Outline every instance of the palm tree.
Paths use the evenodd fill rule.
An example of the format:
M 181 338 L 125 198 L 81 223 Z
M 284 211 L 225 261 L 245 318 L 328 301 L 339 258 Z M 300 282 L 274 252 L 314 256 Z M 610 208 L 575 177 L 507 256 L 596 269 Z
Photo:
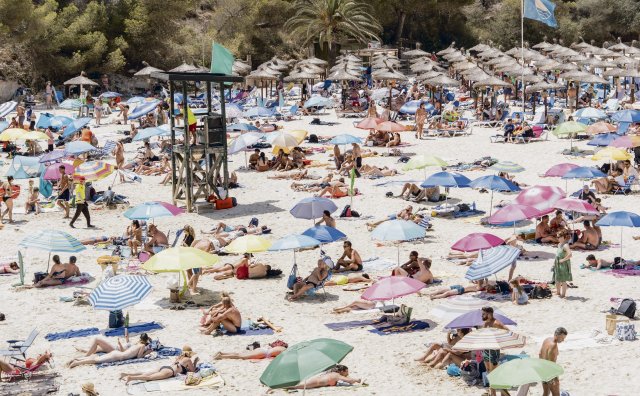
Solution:
M 361 0 L 296 0 L 294 4 L 295 14 L 286 23 L 284 27 L 293 35 L 300 38 L 305 46 L 318 41 L 321 47 L 331 53 L 335 53 L 335 45 L 349 39 L 353 39 L 361 43 L 378 39 L 378 34 L 383 28 L 371 13 L 372 9 L 370 5 Z

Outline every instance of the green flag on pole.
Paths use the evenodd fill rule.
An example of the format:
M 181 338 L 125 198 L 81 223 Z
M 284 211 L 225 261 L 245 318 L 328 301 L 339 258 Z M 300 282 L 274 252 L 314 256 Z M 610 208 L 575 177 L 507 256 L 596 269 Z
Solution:
M 231 75 L 234 61 L 234 57 L 232 53 L 227 49 L 223 46 L 219 44 L 214 42 L 212 46 L 211 73 L 219 73 L 227 75 Z
M 354 188 L 356 176 L 356 172 L 355 168 L 352 168 L 350 171 L 350 183 L 349 194 L 350 196 L 354 196 L 355 194 L 355 190 Z

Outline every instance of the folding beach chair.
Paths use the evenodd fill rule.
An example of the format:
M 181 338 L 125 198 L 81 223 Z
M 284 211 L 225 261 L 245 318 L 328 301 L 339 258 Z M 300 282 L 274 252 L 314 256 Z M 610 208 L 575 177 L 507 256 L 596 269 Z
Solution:
M 327 294 L 324 286 L 326 282 L 330 280 L 332 276 L 333 271 L 330 269 L 326 278 L 322 281 L 321 281 L 319 285 L 309 290 L 304 294 L 308 296 L 313 296 L 321 289 L 323 292 L 323 299 L 327 300 L 326 299 Z
M 92 157 L 97 158 L 103 158 L 111 155 L 116 146 L 116 142 L 112 141 L 113 140 L 110 140 L 106 141 L 103 147 L 92 151 L 88 154 Z
M 635 176 L 631 176 L 630 175 L 624 185 L 617 185 L 613 187 L 613 191 L 611 192 L 615 195 L 620 194 L 626 195 L 630 193 L 631 192 L 631 188 L 635 180 Z
M 8 349 L 4 350 L 0 350 L 0 356 L 6 356 L 13 360 L 20 361 L 26 361 L 26 351 L 28 350 L 39 333 L 37 329 L 33 329 L 30 334 L 26 340 L 6 340 L 9 345 Z M 18 357 L 22 355 L 22 359 Z

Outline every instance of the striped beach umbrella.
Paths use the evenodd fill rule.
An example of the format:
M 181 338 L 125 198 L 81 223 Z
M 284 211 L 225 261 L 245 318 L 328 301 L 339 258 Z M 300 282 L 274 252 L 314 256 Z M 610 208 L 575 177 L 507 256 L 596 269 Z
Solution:
M 19 243 L 19 247 L 30 248 L 49 252 L 49 257 L 47 269 L 47 273 L 49 270 L 49 263 L 52 252 L 69 253 L 77 253 L 87 249 L 79 240 L 65 232 L 57 230 L 43 230 L 26 237 Z
M 458 295 L 446 299 L 440 304 L 430 311 L 430 316 L 448 323 L 463 314 L 480 309 L 487 306 L 487 301 L 468 295 Z M 498 310 L 494 310 L 494 314 L 499 312 Z
M 75 169 L 74 176 L 82 176 L 88 181 L 95 181 L 100 180 L 110 175 L 116 168 L 112 165 L 103 161 L 91 161 L 89 162 L 85 162 L 79 165 Z
M 512 173 L 517 173 L 522 172 L 526 169 L 516 163 L 509 161 L 501 161 L 497 163 L 488 168 L 489 169 L 493 171 Z
M 17 106 L 19 104 L 15 101 L 11 101 L 0 104 L 0 117 L 4 117 L 14 110 Z
M 184 211 L 176 206 L 165 202 L 157 201 L 150 202 L 146 202 L 129 209 L 122 214 L 130 220 L 146 220 L 161 217 L 166 217 L 175 216 L 184 213 Z
M 488 277 L 511 265 L 515 264 L 517 258 L 521 253 L 519 249 L 508 245 L 502 245 L 483 251 L 482 253 L 472 264 L 469 268 L 465 276 L 466 279 L 473 281 L 483 279 Z
M 118 275 L 107 279 L 95 288 L 89 296 L 89 301 L 95 309 L 114 311 L 123 309 L 137 304 L 151 293 L 152 287 L 149 281 L 146 277 L 137 275 Z
M 452 349 L 465 351 L 486 350 L 497 350 L 523 347 L 526 343 L 526 337 L 508 330 L 492 328 L 482 328 L 470 332 L 454 345 Z

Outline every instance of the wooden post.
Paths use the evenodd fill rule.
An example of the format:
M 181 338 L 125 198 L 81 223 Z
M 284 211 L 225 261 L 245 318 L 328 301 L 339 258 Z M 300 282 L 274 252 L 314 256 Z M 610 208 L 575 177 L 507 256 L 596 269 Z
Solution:
M 175 113 L 174 115 L 175 105 L 174 98 L 175 86 L 173 81 L 169 81 L 170 108 L 169 109 L 170 113 L 169 115 L 170 129 L 171 141 L 172 153 L 171 157 L 172 175 L 172 201 L 175 206 L 176 204 L 176 195 L 178 187 L 177 185 L 176 164 L 176 160 L 174 151 L 176 144 L 175 140 L 176 138 L 174 127 L 175 129 Z
M 191 138 L 189 129 L 187 95 L 187 85 L 186 81 L 182 81 L 183 103 L 183 114 L 185 133 L 184 141 L 185 145 L 184 166 L 186 171 L 185 186 L 184 185 L 187 212 L 192 212 L 193 210 L 192 201 L 193 197 L 192 182 L 191 147 Z

